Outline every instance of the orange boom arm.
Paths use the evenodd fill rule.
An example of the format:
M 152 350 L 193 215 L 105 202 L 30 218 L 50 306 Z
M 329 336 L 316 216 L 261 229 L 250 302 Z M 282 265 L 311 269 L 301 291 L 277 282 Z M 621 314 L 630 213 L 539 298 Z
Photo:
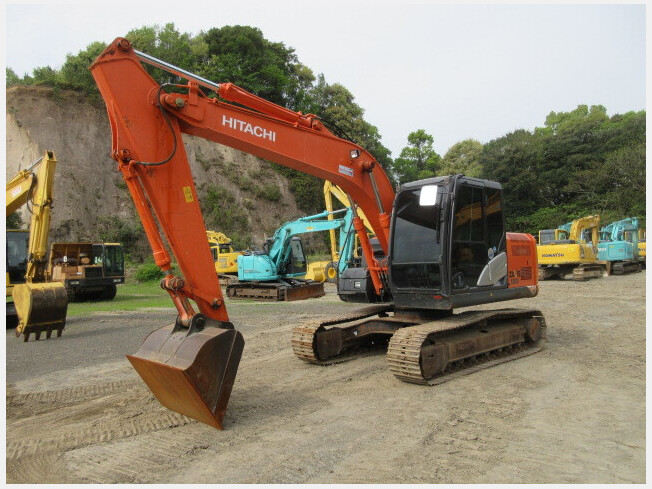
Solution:
M 207 281 L 208 246 L 205 253 L 195 249 L 203 229 L 197 198 L 181 137 L 182 132 L 211 140 L 332 182 L 341 187 L 364 212 L 371 224 L 386 255 L 388 250 L 390 212 L 395 192 L 388 177 L 372 156 L 360 146 L 335 136 L 313 115 L 294 112 L 264 100 L 229 83 L 216 85 L 196 77 L 186 85 L 187 93 L 166 93 L 144 70 L 140 61 L 147 61 L 146 56 L 135 51 L 126 39 L 118 38 L 96 60 L 91 70 L 107 106 L 113 134 L 113 154 L 126 178 L 138 178 L 168 239 L 186 279 L 188 290 L 203 291 L 216 298 L 214 275 Z M 199 84 L 208 86 L 226 100 L 255 109 L 248 109 L 206 97 L 199 89 Z M 363 251 L 368 252 L 367 263 L 374 264 L 373 254 L 365 232 L 361 232 Z M 383 287 L 378 275 L 383 269 L 371 266 L 372 279 L 379 294 Z M 155 253 L 164 265 L 168 259 L 150 239 Z M 189 79 L 194 76 L 176 69 L 168 69 Z M 158 166 L 143 166 L 143 163 L 163 163 Z M 205 303 L 199 308 L 205 312 Z
M 195 187 L 182 139 L 182 133 L 194 135 L 226 145 L 332 182 L 341 187 L 362 210 L 371 224 L 383 250 L 388 251 L 390 212 L 395 195 L 388 177 L 370 154 L 355 144 L 335 136 L 313 115 L 294 112 L 259 98 L 231 84 L 218 85 L 135 51 L 127 39 L 117 38 L 93 63 L 91 70 L 106 105 L 112 133 L 112 153 L 126 182 L 152 249 L 155 263 L 167 274 L 160 284 L 170 295 L 178 311 L 176 322 L 151 333 L 136 354 L 127 357 L 155 395 L 164 406 L 215 427 L 221 427 L 244 345 L 242 336 L 229 321 L 216 275 Z M 383 294 L 385 268 L 375 261 L 364 224 L 357 216 L 354 221 L 377 295 Z M 141 60 L 189 79 L 188 85 L 178 85 L 187 93 L 168 93 L 146 73 Z M 162 242 L 165 236 L 184 277 L 176 277 L 171 272 L 171 258 Z M 208 87 L 229 103 L 209 98 L 199 89 L 200 85 Z M 198 306 L 199 312 L 194 311 L 191 300 Z

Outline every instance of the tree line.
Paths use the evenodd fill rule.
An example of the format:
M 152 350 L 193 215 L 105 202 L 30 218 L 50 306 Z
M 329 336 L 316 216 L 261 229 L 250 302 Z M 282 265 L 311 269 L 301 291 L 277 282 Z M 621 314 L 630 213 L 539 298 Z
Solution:
M 315 75 L 311 69 L 300 62 L 293 48 L 267 40 L 259 29 L 248 26 L 228 26 L 213 28 L 195 35 L 178 31 L 172 22 L 163 26 L 148 26 L 132 30 L 125 35 L 137 49 L 206 78 L 220 82 L 230 81 L 261 97 L 296 111 L 317 114 L 333 132 L 362 146 L 373 155 L 397 184 L 437 175 L 461 173 L 471 176 L 499 181 L 504 187 L 507 222 L 510 230 L 536 233 L 539 229 L 550 228 L 584 215 L 599 213 L 604 223 L 630 216 L 645 218 L 645 110 L 609 116 L 605 107 L 580 105 L 570 112 L 550 112 L 543 125 L 531 131 L 520 129 L 484 144 L 472 138 L 453 144 L 442 158 L 433 148 L 434 137 L 421 128 L 408 134 L 406 145 L 395 160 L 382 142 L 377 128 L 364 119 L 364 109 L 357 104 L 352 93 L 340 83 L 328 83 L 324 74 Z M 7 67 L 7 85 L 48 85 L 56 90 L 67 89 L 82 91 L 100 104 L 99 93 L 88 68 L 107 45 L 95 41 L 76 55 L 68 54 L 61 68 L 41 67 L 21 76 Z M 319 212 L 322 182 L 316 178 L 275 164 L 275 169 L 288 177 L 299 207 L 307 213 Z M 175 76 L 147 65 L 147 69 L 158 82 L 180 82 Z
M 408 137 L 408 144 L 393 164 L 400 183 L 430 176 L 463 173 L 469 176 L 495 180 L 503 185 L 508 229 L 536 234 L 541 229 L 554 228 L 564 223 L 586 215 L 599 214 L 603 224 L 629 217 L 638 217 L 645 221 L 645 208 L 646 114 L 644 110 L 608 116 L 606 108 L 600 105 L 589 106 L 581 105 L 569 112 L 551 112 L 547 117 L 544 125 L 531 131 L 520 129 L 484 144 L 472 139 L 455 143 L 442 158 L 432 148 L 434 138 L 423 130 L 413 131 Z

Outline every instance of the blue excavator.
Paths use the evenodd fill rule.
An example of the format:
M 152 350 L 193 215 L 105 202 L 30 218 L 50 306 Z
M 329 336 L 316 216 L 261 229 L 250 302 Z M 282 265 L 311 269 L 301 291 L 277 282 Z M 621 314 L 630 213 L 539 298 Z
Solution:
M 262 251 L 245 251 L 238 259 L 238 282 L 229 284 L 226 289 L 229 298 L 280 301 L 292 301 L 324 296 L 324 287 L 322 283 L 302 278 L 307 273 L 307 261 L 299 235 L 309 233 L 333 230 L 339 230 L 339 242 L 340 256 L 351 256 L 353 244 L 353 211 L 348 208 L 332 212 L 326 211 L 319 214 L 300 218 L 286 223 L 276 230 L 273 236 L 264 243 Z M 334 218 L 336 214 L 342 216 Z
M 598 246 L 598 260 L 606 262 L 609 273 L 618 275 L 620 274 L 641 272 L 641 264 L 639 258 L 638 238 L 639 234 L 639 218 L 633 217 L 610 223 L 600 230 L 600 240 Z

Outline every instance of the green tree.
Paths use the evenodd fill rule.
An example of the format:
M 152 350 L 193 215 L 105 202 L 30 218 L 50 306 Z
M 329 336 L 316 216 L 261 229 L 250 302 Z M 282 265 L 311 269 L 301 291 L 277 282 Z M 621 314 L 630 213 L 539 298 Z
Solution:
M 441 160 L 441 174 L 447 175 L 460 173 L 472 177 L 480 177 L 482 174 L 482 167 L 480 161 L 480 155 L 482 154 L 483 146 L 479 141 L 472 139 L 468 139 L 452 145 Z
M 400 183 L 404 183 L 430 177 L 435 176 L 440 168 L 441 158 L 433 148 L 434 138 L 422 129 L 412 132 L 408 136 L 408 146 L 404 147 L 399 157 L 394 162 L 394 170 Z
M 538 172 L 538 163 L 540 148 L 536 135 L 521 129 L 485 144 L 479 160 L 481 164 L 484 178 L 500 182 L 503 187 L 508 229 L 519 230 L 525 230 L 514 226 L 519 218 L 534 212 L 545 205 L 542 197 L 548 189 L 546 182 L 541 179 Z
M 179 32 L 173 23 L 167 23 L 162 27 L 158 25 L 146 26 L 129 31 L 125 37 L 131 41 L 135 49 L 139 50 L 159 59 L 165 60 L 166 62 L 192 72 L 199 65 L 204 61 L 199 55 L 202 51 L 201 47 L 196 46 L 201 44 L 201 40 L 193 41 L 190 34 Z M 158 83 L 183 83 L 182 78 L 160 69 L 145 64 L 145 68 Z
M 15 85 L 20 84 L 22 80 L 21 79 L 11 68 L 7 67 L 6 68 L 6 87 L 8 88 Z
M 92 95 L 99 96 L 99 92 L 89 69 L 92 63 L 106 47 L 106 44 L 102 42 L 92 42 L 86 49 L 81 51 L 76 55 L 68 54 L 64 63 L 59 73 L 58 81 L 63 88 L 69 88 L 79 90 Z
M 6 217 L 6 229 L 21 229 L 24 223 L 19 213 L 17 212 L 13 212 L 13 213 L 7 216 Z
M 319 116 L 330 129 L 340 137 L 351 141 L 361 146 L 375 158 L 389 176 L 392 177 L 393 163 L 390 156 L 391 152 L 381 143 L 381 137 L 377 128 L 364 119 L 364 109 L 356 103 L 353 95 L 347 88 L 340 84 L 327 84 L 324 74 L 320 74 L 317 78 L 317 83 L 309 94 L 312 103 L 305 109 Z
M 236 25 L 210 29 L 201 36 L 207 47 L 206 60 L 198 69 L 201 75 L 217 82 L 232 82 L 250 92 L 282 106 L 290 105 L 290 92 L 296 91 L 298 85 L 290 80 L 297 74 L 307 75 L 304 71 L 297 72 L 294 68 L 298 61 L 293 49 L 287 47 L 282 43 L 276 43 L 266 40 L 259 28 Z
M 38 67 L 33 70 L 32 75 L 32 83 L 38 85 L 47 85 L 55 87 L 59 87 L 59 73 L 55 70 L 48 66 L 44 67 Z

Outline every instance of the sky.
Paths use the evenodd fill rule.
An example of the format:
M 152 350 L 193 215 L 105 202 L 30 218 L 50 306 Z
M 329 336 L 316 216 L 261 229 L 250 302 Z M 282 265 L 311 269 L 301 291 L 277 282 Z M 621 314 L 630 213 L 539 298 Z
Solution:
M 544 125 L 548 113 L 574 110 L 580 104 L 605 106 L 609 115 L 645 109 L 646 67 L 646 6 L 642 4 L 463 4 L 449 5 L 425 2 L 313 1 L 251 1 L 201 3 L 191 0 L 173 3 L 87 1 L 82 3 L 50 1 L 38 4 L 3 0 L 4 62 L 20 76 L 39 66 L 60 67 L 68 54 L 76 54 L 94 41 L 110 42 L 134 28 L 173 22 L 179 31 L 194 34 L 216 27 L 239 24 L 259 27 L 267 39 L 294 48 L 300 61 L 318 74 L 323 73 L 328 83 L 342 83 L 354 96 L 356 101 L 365 111 L 365 119 L 378 128 L 384 145 L 398 158 L 410 132 L 423 129 L 434 138 L 434 148 L 442 157 L 453 144 L 471 138 L 485 143 L 518 129 L 532 130 Z

